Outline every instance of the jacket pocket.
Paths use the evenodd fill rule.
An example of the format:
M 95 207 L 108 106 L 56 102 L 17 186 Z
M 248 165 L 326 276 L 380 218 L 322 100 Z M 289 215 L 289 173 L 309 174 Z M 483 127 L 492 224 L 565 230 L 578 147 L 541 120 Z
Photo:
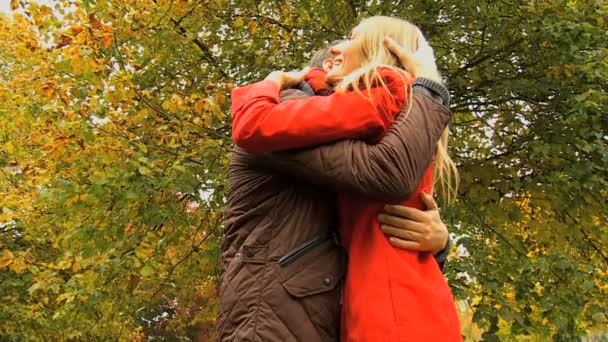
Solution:
M 289 294 L 297 298 L 300 298 L 332 290 L 341 282 L 345 272 L 345 257 L 341 248 L 330 239 L 322 242 L 312 250 L 282 268 L 283 279 L 282 280 L 282 285 Z
M 283 290 L 283 299 L 277 300 L 276 312 L 283 322 L 288 322 L 289 329 L 302 341 L 337 341 L 339 337 L 341 286 L 346 267 L 346 257 L 342 248 L 331 239 L 326 239 L 286 265 L 278 268 L 281 274 L 280 283 Z
M 284 267 L 296 260 L 324 242 L 334 235 L 329 232 L 327 232 L 316 237 L 291 250 L 278 260 L 279 266 Z

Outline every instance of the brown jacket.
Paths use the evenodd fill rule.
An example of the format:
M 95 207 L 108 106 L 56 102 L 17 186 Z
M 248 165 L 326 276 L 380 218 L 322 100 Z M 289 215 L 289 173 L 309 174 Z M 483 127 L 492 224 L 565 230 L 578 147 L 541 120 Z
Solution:
M 254 155 L 236 147 L 230 167 L 230 189 L 228 193 L 228 218 L 225 230 L 222 257 L 224 270 L 220 292 L 220 312 L 217 323 L 217 336 L 220 341 L 333 341 L 339 340 L 341 283 L 345 271 L 346 257 L 333 233 L 337 226 L 335 192 L 352 192 L 383 201 L 404 200 L 414 191 L 430 161 L 441 133 L 451 118 L 449 110 L 427 95 L 414 90 L 410 113 L 401 115 L 382 141 L 376 145 L 369 145 L 362 141 L 346 140 L 313 148 L 274 154 Z M 284 92 L 282 99 L 298 98 L 305 94 L 295 90 Z

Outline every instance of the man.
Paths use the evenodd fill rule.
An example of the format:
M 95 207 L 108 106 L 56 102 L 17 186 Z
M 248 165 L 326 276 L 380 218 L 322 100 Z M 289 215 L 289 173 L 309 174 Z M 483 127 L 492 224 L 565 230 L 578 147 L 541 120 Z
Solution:
M 222 255 L 224 271 L 220 293 L 221 306 L 218 321 L 218 341 L 335 341 L 339 340 L 341 282 L 344 275 L 346 257 L 333 232 L 337 225 L 336 191 L 345 191 L 384 201 L 407 198 L 419 182 L 441 133 L 449 121 L 452 114 L 440 103 L 448 101 L 432 98 L 433 93 L 448 93 L 444 86 L 420 79 L 415 86 L 409 115 L 401 115 L 384 139 L 378 145 L 368 145 L 361 141 L 347 140 L 313 148 L 276 154 L 254 155 L 236 147 L 230 169 L 230 189 L 228 195 L 228 218 Z M 383 229 L 392 236 L 391 242 L 397 246 L 435 252 L 445 247 L 447 234 L 432 198 L 424 199 L 432 208 L 428 213 L 391 205 L 379 218 L 385 224 Z M 282 94 L 282 101 L 308 96 L 299 90 L 288 90 Z M 447 250 L 436 258 L 442 264 Z

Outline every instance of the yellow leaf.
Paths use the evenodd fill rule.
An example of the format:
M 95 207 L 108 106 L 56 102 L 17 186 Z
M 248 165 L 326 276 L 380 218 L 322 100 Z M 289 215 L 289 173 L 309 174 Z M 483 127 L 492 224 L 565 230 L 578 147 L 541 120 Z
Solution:
M 81 264 L 79 260 L 76 260 L 72 265 L 72 271 L 75 273 L 79 272 L 82 268 Z
M 0 269 L 6 268 L 8 266 L 13 262 L 14 258 L 14 257 L 11 251 L 7 249 L 4 249 L 2 254 L 0 257 Z
M 162 108 L 165 110 L 174 110 L 175 107 L 173 103 L 169 100 L 164 100 L 162 104 Z
M 146 260 L 150 258 L 154 253 L 154 249 L 149 246 L 145 245 L 143 245 L 136 249 L 135 253 L 137 257 L 141 260 Z
M 72 267 L 72 263 L 71 260 L 63 260 L 59 262 L 60 263 L 50 265 L 50 268 L 57 270 L 62 270 L 69 269 Z
M 19 257 L 14 258 L 12 263 L 9 268 L 13 271 L 19 274 L 23 272 L 27 269 L 27 266 L 23 258 L 18 256 Z
M 188 109 L 182 97 L 177 94 L 173 94 L 170 100 L 169 99 L 165 100 L 162 104 L 162 108 L 168 111 L 184 110 Z
M 177 94 L 173 94 L 172 96 L 172 100 L 175 104 L 177 109 L 182 111 L 188 109 L 183 98 Z
M 542 295 L 544 291 L 544 287 L 541 284 L 537 283 L 536 282 L 534 290 L 539 296 L 543 296 Z
M 234 22 L 234 26 L 235 28 L 239 28 L 243 27 L 244 23 L 244 21 L 242 17 L 237 17 L 235 21 Z
M 6 143 L 5 142 L 4 146 L 6 150 L 9 154 L 13 154 L 14 152 L 14 146 L 10 141 Z
M 65 293 L 60 294 L 56 299 L 56 302 L 59 303 L 61 303 L 63 301 L 68 300 L 69 295 Z

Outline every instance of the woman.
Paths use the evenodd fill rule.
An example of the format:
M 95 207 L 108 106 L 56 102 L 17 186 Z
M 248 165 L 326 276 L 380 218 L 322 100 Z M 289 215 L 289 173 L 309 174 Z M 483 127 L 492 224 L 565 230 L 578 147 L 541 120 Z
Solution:
M 350 40 L 335 49 L 334 66 L 327 76 L 328 80 L 335 82 L 335 92 L 324 98 L 319 97 L 279 104 L 274 99 L 282 87 L 296 83 L 302 75 L 277 72 L 270 74 L 266 81 L 235 90 L 233 94 L 233 135 L 238 146 L 257 152 L 269 152 L 324 143 L 337 139 L 357 137 L 375 142 L 383 135 L 399 113 L 408 96 L 409 77 L 398 70 L 399 62 L 383 45 L 385 36 L 389 36 L 412 51 L 428 46 L 419 30 L 413 25 L 400 19 L 384 17 L 373 17 L 362 21 L 354 30 Z M 384 204 L 347 194 L 340 194 L 339 199 L 342 238 L 349 254 L 349 264 L 345 288 L 342 325 L 343 340 L 377 341 L 382 340 L 460 340 L 459 325 L 451 292 L 435 261 L 426 254 L 393 249 L 380 230 L 376 218 Z M 446 152 L 446 135 L 445 133 L 435 155 L 435 176 L 444 189 L 451 190 L 449 172 L 455 169 Z M 422 181 L 412 196 L 401 204 L 420 208 L 419 192 L 432 192 L 433 178 L 433 164 L 427 170 Z M 386 320 L 386 316 L 392 314 L 393 320 Z M 332 115 L 337 111 L 342 111 L 340 116 Z

